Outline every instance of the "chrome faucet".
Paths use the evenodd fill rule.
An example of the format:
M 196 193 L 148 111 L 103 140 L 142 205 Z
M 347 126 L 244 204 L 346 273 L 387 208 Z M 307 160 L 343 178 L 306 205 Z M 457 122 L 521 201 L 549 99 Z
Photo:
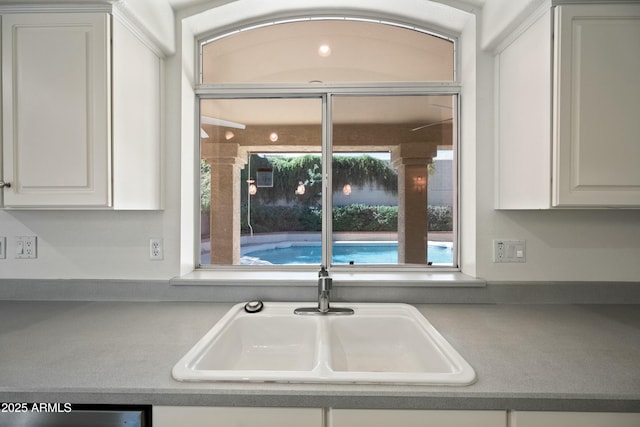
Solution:
M 321 265 L 321 268 L 318 274 L 318 307 L 304 307 L 295 309 L 293 313 L 301 315 L 311 315 L 315 314 L 326 315 L 348 315 L 354 313 L 353 309 L 347 308 L 340 308 L 330 307 L 330 292 L 332 288 L 332 279 L 324 265 Z
M 325 267 L 326 266 L 322 266 L 318 274 L 318 312 L 325 313 L 329 311 L 330 299 L 330 292 L 332 288 L 332 279 L 329 275 Z

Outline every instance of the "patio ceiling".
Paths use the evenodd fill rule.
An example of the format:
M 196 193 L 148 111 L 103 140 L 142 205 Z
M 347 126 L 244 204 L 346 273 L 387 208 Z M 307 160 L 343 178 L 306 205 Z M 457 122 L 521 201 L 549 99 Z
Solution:
M 453 81 L 454 46 L 451 40 L 396 26 L 378 23 L 330 19 L 319 21 L 305 21 L 271 25 L 248 31 L 240 32 L 205 44 L 202 50 L 203 83 L 319 83 Z M 362 97 L 341 97 L 335 105 L 334 118 L 335 123 L 363 124 L 368 123 L 405 123 L 427 125 L 450 119 L 453 113 L 452 96 L 408 97 L 389 96 L 366 100 Z M 200 111 L 203 115 L 250 125 L 283 124 L 291 125 L 320 123 L 321 115 L 320 102 L 316 99 L 291 102 L 272 102 L 268 100 L 245 100 L 238 102 L 203 100 Z M 324 56 L 318 49 L 323 45 L 329 46 L 330 53 Z

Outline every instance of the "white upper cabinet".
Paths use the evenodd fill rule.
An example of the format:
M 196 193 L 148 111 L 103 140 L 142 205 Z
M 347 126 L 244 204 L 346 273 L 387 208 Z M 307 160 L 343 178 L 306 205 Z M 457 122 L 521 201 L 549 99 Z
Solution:
M 3 189 L 5 208 L 79 208 L 160 209 L 160 85 L 161 59 L 137 39 L 127 27 L 106 13 L 10 13 L 2 16 L 2 79 L 3 95 L 2 181 L 11 184 Z
M 516 209 L 640 207 L 640 71 L 640 4 L 580 5 L 562 5 L 546 10 L 542 9 L 502 46 L 496 56 L 496 99 L 497 105 L 495 206 L 499 209 Z
M 590 5 L 557 7 L 556 14 L 555 103 L 553 137 L 554 167 L 553 206 L 640 206 L 640 4 L 632 5 Z
M 111 189 L 110 170 L 110 129 L 109 16 L 105 14 L 9 14 L 2 17 L 3 109 L 3 152 L 4 180 L 12 185 L 4 191 L 5 206 L 41 206 L 63 205 L 108 206 Z

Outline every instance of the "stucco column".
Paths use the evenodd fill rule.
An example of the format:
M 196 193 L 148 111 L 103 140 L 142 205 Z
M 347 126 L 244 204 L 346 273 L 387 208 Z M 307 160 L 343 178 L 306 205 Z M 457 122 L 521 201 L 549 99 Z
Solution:
M 427 204 L 428 166 L 435 154 L 435 147 L 422 143 L 405 143 L 392 150 L 392 163 L 398 174 L 398 262 L 409 264 L 427 264 L 427 239 L 428 225 Z
M 211 264 L 240 264 L 240 170 L 247 161 L 246 153 L 235 143 L 204 143 L 202 147 L 202 156 L 211 167 L 211 200 L 210 223 Z

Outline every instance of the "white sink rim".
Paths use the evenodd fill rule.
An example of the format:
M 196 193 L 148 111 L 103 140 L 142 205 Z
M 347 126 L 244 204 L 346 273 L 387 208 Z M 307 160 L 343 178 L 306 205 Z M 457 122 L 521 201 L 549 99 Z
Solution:
M 176 380 L 209 382 L 216 381 L 308 383 L 378 383 L 463 386 L 476 382 L 475 371 L 416 308 L 407 304 L 383 303 L 335 303 L 331 306 L 354 308 L 355 314 L 351 316 L 299 316 L 292 314 L 295 308 L 313 305 L 309 303 L 291 303 L 267 302 L 260 313 L 244 313 L 244 303 L 234 305 L 173 367 L 172 374 Z M 255 319 L 261 322 L 278 321 L 274 318 L 290 319 L 297 323 L 307 322 L 306 326 L 314 335 L 313 349 L 303 355 L 305 368 L 275 369 L 257 367 L 253 369 L 202 369 L 200 364 L 224 333 L 237 325 L 240 319 Z M 434 371 L 415 369 L 374 372 L 370 370 L 353 370 L 340 365 L 335 356 L 339 352 L 337 338 L 343 331 L 336 332 L 332 327 L 340 328 L 339 323 L 353 320 L 366 322 L 367 318 L 382 322 L 386 318 L 407 318 L 415 327 L 415 333 L 423 334 L 431 349 L 415 350 L 428 353 L 418 353 L 413 358 L 431 357 L 428 352 L 432 351 L 440 368 Z M 351 361 L 368 363 L 354 355 Z M 422 362 L 416 361 L 416 367 Z M 261 358 L 256 357 L 257 364 Z

